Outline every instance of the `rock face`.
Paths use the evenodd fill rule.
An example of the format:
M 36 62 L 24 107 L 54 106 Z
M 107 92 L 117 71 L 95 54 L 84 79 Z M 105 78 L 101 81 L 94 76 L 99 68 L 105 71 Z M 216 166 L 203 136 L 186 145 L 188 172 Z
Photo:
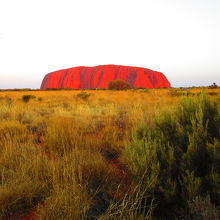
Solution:
M 121 79 L 130 83 L 133 88 L 141 87 L 148 88 L 162 88 L 166 87 L 169 88 L 171 87 L 170 83 L 167 79 L 163 73 L 144 68 L 114 65 L 100 65 L 102 66 L 89 67 L 81 66 L 57 71 L 47 74 L 44 78 L 41 85 L 41 89 L 56 88 L 86 89 L 104 88 L 108 88 L 108 83 L 113 80 Z

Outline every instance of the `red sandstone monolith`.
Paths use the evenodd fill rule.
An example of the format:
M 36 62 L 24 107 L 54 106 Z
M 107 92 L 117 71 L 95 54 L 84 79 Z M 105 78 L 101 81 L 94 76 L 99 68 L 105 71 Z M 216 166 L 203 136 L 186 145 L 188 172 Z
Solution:
M 108 84 L 112 81 L 117 79 L 121 79 L 125 81 L 130 83 L 133 88 L 139 88 L 137 87 L 148 88 L 169 88 L 171 87 L 170 83 L 167 79 L 163 73 L 144 68 L 139 67 L 135 67 L 115 65 L 100 65 L 102 66 L 88 67 L 83 66 L 60 70 L 47 74 L 44 78 L 41 85 L 41 89 L 56 88 L 85 89 L 108 88 Z

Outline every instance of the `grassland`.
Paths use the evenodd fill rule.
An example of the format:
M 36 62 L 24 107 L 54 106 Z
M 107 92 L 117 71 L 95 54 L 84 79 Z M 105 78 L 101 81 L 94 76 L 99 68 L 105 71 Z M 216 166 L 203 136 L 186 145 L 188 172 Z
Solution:
M 126 219 L 130 220 L 153 219 L 219 219 L 220 191 L 220 104 L 219 89 L 194 89 L 190 90 L 174 89 L 141 89 L 124 91 L 93 91 L 0 91 L 0 219 L 24 219 L 61 220 L 98 219 L 102 220 L 111 219 Z

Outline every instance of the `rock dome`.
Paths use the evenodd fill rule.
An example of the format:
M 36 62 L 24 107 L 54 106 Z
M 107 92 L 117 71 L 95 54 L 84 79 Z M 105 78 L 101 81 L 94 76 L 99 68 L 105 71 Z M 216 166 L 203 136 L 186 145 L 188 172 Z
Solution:
M 166 87 L 169 88 L 171 87 L 170 83 L 167 79 L 163 73 L 144 68 L 139 67 L 135 67 L 116 65 L 99 65 L 101 66 L 89 67 L 83 66 L 60 70 L 53 72 L 47 74 L 44 78 L 41 85 L 41 89 L 56 88 L 86 89 L 108 88 L 109 82 L 117 79 L 121 79 L 125 81 L 130 83 L 133 88 L 143 87 L 144 88 L 162 88 Z

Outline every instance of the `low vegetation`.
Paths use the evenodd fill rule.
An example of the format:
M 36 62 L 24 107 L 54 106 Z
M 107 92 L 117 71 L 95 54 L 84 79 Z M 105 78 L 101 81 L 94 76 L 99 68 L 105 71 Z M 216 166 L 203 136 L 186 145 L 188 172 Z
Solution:
M 131 89 L 131 85 L 130 83 L 125 81 L 121 79 L 116 79 L 118 80 L 114 80 L 110 82 L 109 81 L 108 88 L 111 90 L 124 90 Z
M 96 219 L 102 220 L 117 219 L 135 220 L 150 219 L 196 219 L 219 219 L 220 183 L 220 98 L 218 89 L 212 89 L 213 95 L 199 89 L 183 90 L 185 89 L 150 89 L 145 91 L 139 90 L 116 91 L 107 90 L 103 91 L 28 91 L 0 92 L 0 219 L 23 219 L 29 215 L 33 219 L 51 220 Z
M 23 95 L 22 98 L 23 103 L 24 102 L 28 102 L 32 99 L 35 99 L 37 97 L 33 95 Z
M 213 84 L 209 86 L 209 89 L 214 89 L 218 88 L 218 85 L 214 82 Z

